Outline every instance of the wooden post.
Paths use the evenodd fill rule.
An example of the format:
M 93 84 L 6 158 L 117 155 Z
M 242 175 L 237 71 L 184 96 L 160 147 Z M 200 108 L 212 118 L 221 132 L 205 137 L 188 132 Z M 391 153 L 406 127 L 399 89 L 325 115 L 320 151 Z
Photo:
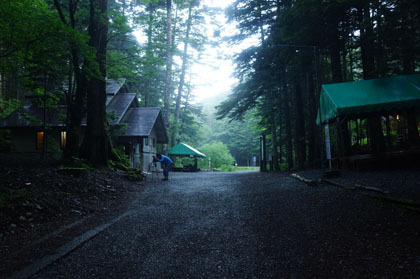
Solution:
M 262 141 L 262 135 L 260 138 L 260 144 L 259 142 L 260 148 L 260 157 L 259 155 L 260 159 L 260 172 L 263 172 L 263 154 L 262 156 L 263 152 Z
M 44 86 L 43 105 L 43 141 L 42 156 L 41 154 L 43 160 L 44 158 L 45 160 L 47 148 L 47 130 L 46 125 L 47 127 L 46 118 L 47 110 L 46 106 L 47 96 L 47 75 L 45 75 L 44 80 Z
M 392 145 L 391 131 L 389 115 L 387 115 L 386 118 L 386 132 L 387 136 L 386 136 L 388 148 L 389 151 L 391 149 Z
M 266 167 L 267 162 L 266 157 L 266 135 L 263 135 L 262 137 L 262 141 L 263 149 L 262 147 L 263 152 L 262 156 L 264 157 L 262 159 L 263 163 L 263 171 L 266 172 L 267 170 L 267 165 Z
M 329 167 L 330 169 L 332 168 L 331 157 L 331 149 L 330 142 L 329 125 L 327 124 L 325 124 L 325 143 L 326 157 L 329 163 Z

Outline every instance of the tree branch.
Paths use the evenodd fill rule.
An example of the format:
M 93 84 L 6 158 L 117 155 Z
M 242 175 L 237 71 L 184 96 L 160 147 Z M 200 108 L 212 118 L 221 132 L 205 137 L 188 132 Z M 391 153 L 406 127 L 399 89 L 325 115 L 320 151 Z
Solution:
M 54 4 L 59 14 L 60 18 L 63 23 L 67 25 L 67 22 L 64 15 L 59 2 L 57 1 L 59 0 L 54 0 Z

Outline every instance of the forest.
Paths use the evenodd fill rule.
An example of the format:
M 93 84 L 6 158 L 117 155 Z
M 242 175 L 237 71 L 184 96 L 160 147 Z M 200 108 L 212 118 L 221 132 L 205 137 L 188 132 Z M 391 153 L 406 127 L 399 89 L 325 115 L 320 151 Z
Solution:
M 0 278 L 420 278 L 420 0 L 0 0 Z
M 23 104 L 27 95 L 35 95 L 37 104 L 51 111 L 60 106 L 66 107 L 68 111 L 59 113 L 60 120 L 65 122 L 67 127 L 66 147 L 63 153 L 63 158 L 81 157 L 96 165 L 107 165 L 109 159 L 114 157 L 113 129 L 108 126 L 113 116 L 106 112 L 106 79 L 125 79 L 130 92 L 135 92 L 141 107 L 162 107 L 165 125 L 169 135 L 169 147 L 180 141 L 200 147 L 216 141 L 224 140 L 238 159 L 246 162 L 248 158 L 256 153 L 257 147 L 234 143 L 229 140 L 232 133 L 227 128 L 213 133 L 212 115 L 203 115 L 203 105 L 194 101 L 194 81 L 197 77 L 192 71 L 192 66 L 199 62 L 204 49 L 218 43 L 207 36 L 207 26 L 209 19 L 215 14 L 224 12 L 220 9 L 208 7 L 200 1 L 125 1 L 31 0 L 2 1 L 0 19 L 1 36 L 0 103 L 1 113 L 0 118 L 4 118 Z M 7 130 L 1 129 L 2 150 L 14 150 Z M 245 127 L 237 131 L 243 134 L 254 133 L 238 122 L 234 127 Z M 83 132 L 80 127 L 87 116 L 87 132 Z M 48 122 L 42 129 L 48 129 Z
M 0 118 L 6 117 L 24 103 L 25 96 L 30 92 L 36 96 L 36 102 L 46 108 L 61 106 L 66 107 L 66 112 L 60 116 L 66 124 L 67 138 L 63 155 L 66 159 L 79 156 L 96 165 L 105 166 L 115 155 L 109 120 L 113 117 L 106 112 L 106 80 L 124 78 L 130 91 L 135 93 L 141 106 L 162 108 L 164 123 L 169 136 L 169 147 L 181 141 L 197 147 L 222 149 L 229 153 L 225 165 L 235 161 L 241 165 L 249 165 L 253 157 L 260 159 L 260 135 L 266 137 L 269 159 L 274 170 L 318 166 L 324 157 L 322 148 L 323 132 L 316 122 L 321 84 L 371 79 L 388 76 L 419 73 L 420 60 L 420 2 L 413 0 L 378 0 L 372 1 L 350 0 L 333 1 L 301 0 L 234 0 L 225 11 L 207 6 L 203 0 L 17 0 L 0 2 Z M 201 57 L 206 48 L 226 43 L 232 47 L 240 44 L 252 38 L 256 43 L 245 47 L 234 56 L 236 84 L 229 95 L 205 100 L 201 103 L 194 101 L 196 76 L 192 69 L 194 64 L 201 63 Z M 382 130 L 384 123 L 378 116 L 339 122 L 342 133 L 332 132 L 333 152 L 344 155 L 357 148 L 375 152 L 385 150 L 387 145 Z M 227 23 L 237 27 L 234 34 L 216 31 L 210 38 L 207 31 L 209 20 L 222 12 L 228 19 Z M 1 129 L 1 150 L 12 149 L 7 130 Z M 406 114 L 407 123 L 417 131 L 416 110 L 411 110 Z M 80 126 L 86 117 L 87 129 L 82 134 Z M 134 35 L 142 33 L 140 40 Z
M 230 20 L 237 23 L 241 32 L 230 39 L 240 41 L 250 36 L 258 36 L 260 44 L 242 51 L 236 58 L 238 83 L 229 99 L 218 106 L 218 116 L 234 119 L 245 119 L 251 108 L 257 116 L 269 142 L 274 168 L 278 168 L 280 160 L 284 160 L 288 168 L 318 165 L 323 153 L 321 146 L 323 134 L 316 122 L 319 105 L 320 84 L 373 79 L 388 76 L 419 73 L 420 48 L 419 23 L 420 5 L 418 1 L 403 0 L 397 1 L 321 1 L 235 1 L 227 12 Z M 336 155 L 348 155 L 353 148 L 365 149 L 365 152 L 382 152 L 391 146 L 391 141 L 385 141 L 383 131 L 384 121 L 378 116 L 373 116 L 366 119 L 355 119 L 332 124 L 341 126 L 341 133 L 332 135 L 333 150 Z M 416 109 L 410 109 L 405 116 L 409 134 L 413 131 L 412 142 L 418 141 L 418 123 Z

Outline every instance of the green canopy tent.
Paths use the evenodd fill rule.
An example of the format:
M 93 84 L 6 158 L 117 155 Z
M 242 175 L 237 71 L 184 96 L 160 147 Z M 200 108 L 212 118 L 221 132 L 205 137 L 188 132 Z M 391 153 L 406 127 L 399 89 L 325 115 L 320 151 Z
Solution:
M 409 110 L 413 108 L 420 108 L 420 74 L 408 75 L 388 77 L 376 79 L 322 85 L 320 96 L 320 105 L 317 117 L 317 124 L 325 124 L 325 137 L 327 159 L 331 159 L 329 143 L 329 137 L 328 124 L 335 120 L 365 118 L 375 115 L 382 115 L 396 113 Z
M 318 112 L 317 123 L 328 123 L 339 117 L 355 118 L 361 116 L 386 112 L 393 112 L 420 106 L 420 73 L 414 75 L 396 76 L 370 80 L 366 80 L 322 85 L 320 97 L 320 108 Z
M 183 157 L 187 157 L 194 158 L 194 166 L 191 168 L 188 169 L 192 171 L 196 171 L 198 170 L 197 165 L 198 165 L 197 158 L 204 158 L 207 156 L 196 149 L 184 143 L 178 143 L 178 144 L 168 149 L 168 155 L 172 156 Z

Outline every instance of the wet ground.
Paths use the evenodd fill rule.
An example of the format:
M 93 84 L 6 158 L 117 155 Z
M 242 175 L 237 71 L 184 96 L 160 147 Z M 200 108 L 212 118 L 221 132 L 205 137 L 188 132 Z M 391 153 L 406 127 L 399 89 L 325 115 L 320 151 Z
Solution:
M 257 172 L 227 173 L 203 173 L 171 173 L 170 182 L 152 183 L 140 194 L 133 204 L 130 212 L 89 241 L 38 273 L 33 278 L 341 278 L 417 278 L 420 273 L 420 214 L 338 188 L 321 184 L 313 188 L 284 174 L 261 174 Z

